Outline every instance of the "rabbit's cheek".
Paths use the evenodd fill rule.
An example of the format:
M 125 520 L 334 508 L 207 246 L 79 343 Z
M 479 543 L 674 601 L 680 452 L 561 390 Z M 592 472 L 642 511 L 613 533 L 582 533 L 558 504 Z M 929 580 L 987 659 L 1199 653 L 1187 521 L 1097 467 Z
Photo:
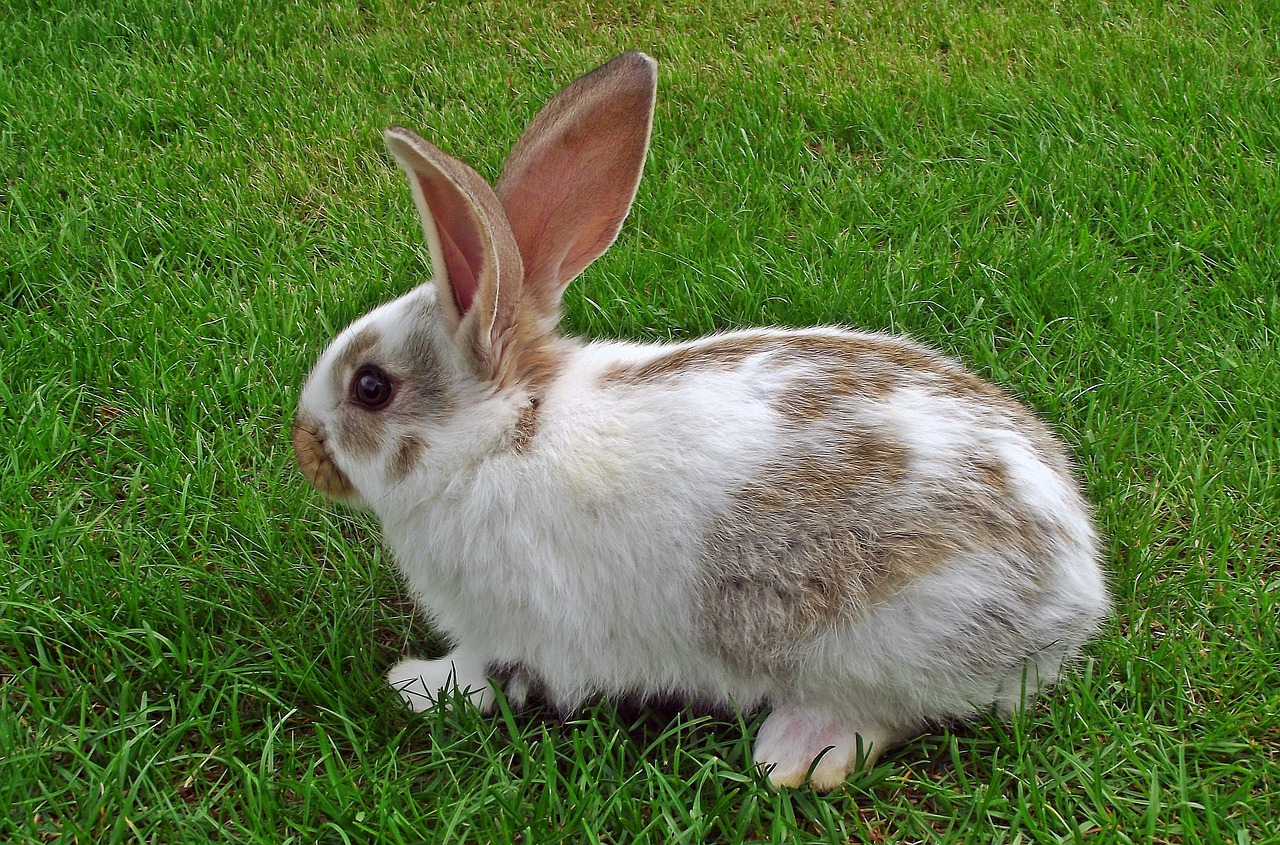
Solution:
M 426 449 L 426 444 L 421 438 L 413 434 L 407 434 L 399 440 L 392 454 L 389 471 L 389 476 L 392 482 L 397 484 L 408 478 L 421 463 Z

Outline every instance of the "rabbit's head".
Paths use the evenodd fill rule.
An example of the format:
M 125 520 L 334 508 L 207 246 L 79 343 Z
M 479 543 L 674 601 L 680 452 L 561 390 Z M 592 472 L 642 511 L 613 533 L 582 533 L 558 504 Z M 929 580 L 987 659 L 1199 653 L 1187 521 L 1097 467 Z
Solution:
M 549 102 L 514 146 L 495 189 L 472 169 L 406 129 L 394 126 L 384 134 L 388 149 L 406 173 L 430 253 L 432 280 L 359 319 L 330 344 L 310 374 L 299 401 L 292 437 L 298 463 L 309 481 L 323 493 L 358 506 L 369 506 L 394 492 L 431 461 L 432 451 L 466 442 L 520 447 L 543 388 L 561 367 L 566 342 L 556 334 L 564 287 L 612 244 L 633 201 L 648 145 L 656 87 L 656 63 L 641 53 L 627 53 L 575 81 Z

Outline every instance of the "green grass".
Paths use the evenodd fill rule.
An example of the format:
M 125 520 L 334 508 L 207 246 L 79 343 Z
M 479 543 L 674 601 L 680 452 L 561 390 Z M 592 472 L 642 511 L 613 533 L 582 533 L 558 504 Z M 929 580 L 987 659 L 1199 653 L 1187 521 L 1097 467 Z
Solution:
M 724 2 L 504 3 L 304 2 L 253 13 L 225 0 L 80 2 L 0 3 L 0 629 L 0 841 L 13 842 L 1084 842 L 1272 842 L 1280 840 L 1280 477 L 1280 10 L 1273 2 Z M 404 122 L 493 177 L 518 131 L 549 95 L 580 72 L 629 47 L 647 50 L 662 62 L 654 145 L 633 214 L 615 248 L 575 284 L 567 300 L 570 329 L 591 335 L 673 339 L 731 326 L 832 322 L 904 332 L 953 353 L 1033 404 L 1073 447 L 1105 536 L 1116 599 L 1115 618 L 1076 672 L 1012 723 L 980 722 L 911 741 L 834 794 L 770 793 L 746 766 L 754 723 L 596 705 L 564 724 L 539 714 L 405 714 L 379 678 L 400 652 L 422 653 L 433 640 L 396 581 L 371 521 L 321 501 L 293 469 L 285 431 L 304 372 L 337 327 L 424 277 L 423 251 L 406 186 L 380 145 L 384 126 Z

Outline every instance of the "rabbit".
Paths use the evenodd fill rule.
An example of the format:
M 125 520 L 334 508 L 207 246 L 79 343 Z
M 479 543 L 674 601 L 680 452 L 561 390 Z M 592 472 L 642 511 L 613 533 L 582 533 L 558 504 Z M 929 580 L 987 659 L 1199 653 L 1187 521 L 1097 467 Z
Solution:
M 419 607 L 452 644 L 444 658 L 398 662 L 386 678 L 411 708 L 496 704 L 495 667 L 516 667 L 506 693 L 515 705 L 535 681 L 553 705 L 568 711 L 597 696 L 670 697 L 746 713 L 769 708 L 752 747 L 755 764 L 773 787 L 837 788 L 856 769 L 931 724 L 1016 708 L 1049 682 L 1099 628 L 1109 606 L 1097 535 L 1064 446 L 1030 410 L 948 358 L 902 337 L 832 328 L 740 330 L 675 344 L 586 341 L 558 334 L 563 291 L 615 240 L 634 199 L 649 144 L 656 91 L 656 62 L 631 51 L 586 74 L 555 95 L 521 135 L 493 188 L 471 168 L 404 128 L 387 129 L 385 144 L 407 177 L 430 253 L 431 280 L 353 322 L 323 351 L 301 392 L 291 436 L 298 464 L 311 484 L 329 497 L 372 512 Z

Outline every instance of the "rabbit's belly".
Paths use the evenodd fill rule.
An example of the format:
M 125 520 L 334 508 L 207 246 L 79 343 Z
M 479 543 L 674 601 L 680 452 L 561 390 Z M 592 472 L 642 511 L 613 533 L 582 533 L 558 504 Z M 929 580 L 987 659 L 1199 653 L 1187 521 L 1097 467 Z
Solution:
M 516 663 L 530 668 L 545 685 L 553 701 L 572 706 L 593 695 L 681 696 L 749 706 L 759 701 L 764 692 L 759 686 L 724 673 L 719 664 L 692 650 L 687 642 L 676 642 L 668 636 L 652 632 L 626 632 L 615 629 L 603 635 L 578 631 L 544 629 L 534 636 L 491 643 L 499 663 Z
M 492 603 L 460 623 L 467 629 L 459 635 L 482 643 L 481 648 L 500 662 L 518 663 L 532 668 L 550 688 L 554 698 L 572 702 L 593 694 L 652 694 L 681 693 L 721 699 L 740 696 L 733 679 L 724 675 L 719 664 L 699 649 L 685 597 L 649 594 L 637 600 L 617 601 L 612 596 L 581 594 L 550 597 L 536 605 L 512 606 L 508 595 L 491 597 Z
M 680 575 L 669 554 L 655 559 L 665 561 L 670 570 L 653 578 L 656 561 L 640 561 L 596 541 L 597 549 L 584 537 L 578 545 L 578 553 L 588 548 L 593 554 L 568 562 L 558 557 L 557 551 L 528 545 L 521 549 L 490 549 L 488 554 L 473 555 L 465 565 L 443 569 L 431 565 L 421 554 L 411 559 L 399 554 L 400 568 L 423 610 L 449 638 L 494 662 L 527 665 L 563 699 L 578 698 L 596 692 L 659 691 L 708 686 L 698 677 L 707 657 L 699 653 L 690 608 L 689 567 Z

